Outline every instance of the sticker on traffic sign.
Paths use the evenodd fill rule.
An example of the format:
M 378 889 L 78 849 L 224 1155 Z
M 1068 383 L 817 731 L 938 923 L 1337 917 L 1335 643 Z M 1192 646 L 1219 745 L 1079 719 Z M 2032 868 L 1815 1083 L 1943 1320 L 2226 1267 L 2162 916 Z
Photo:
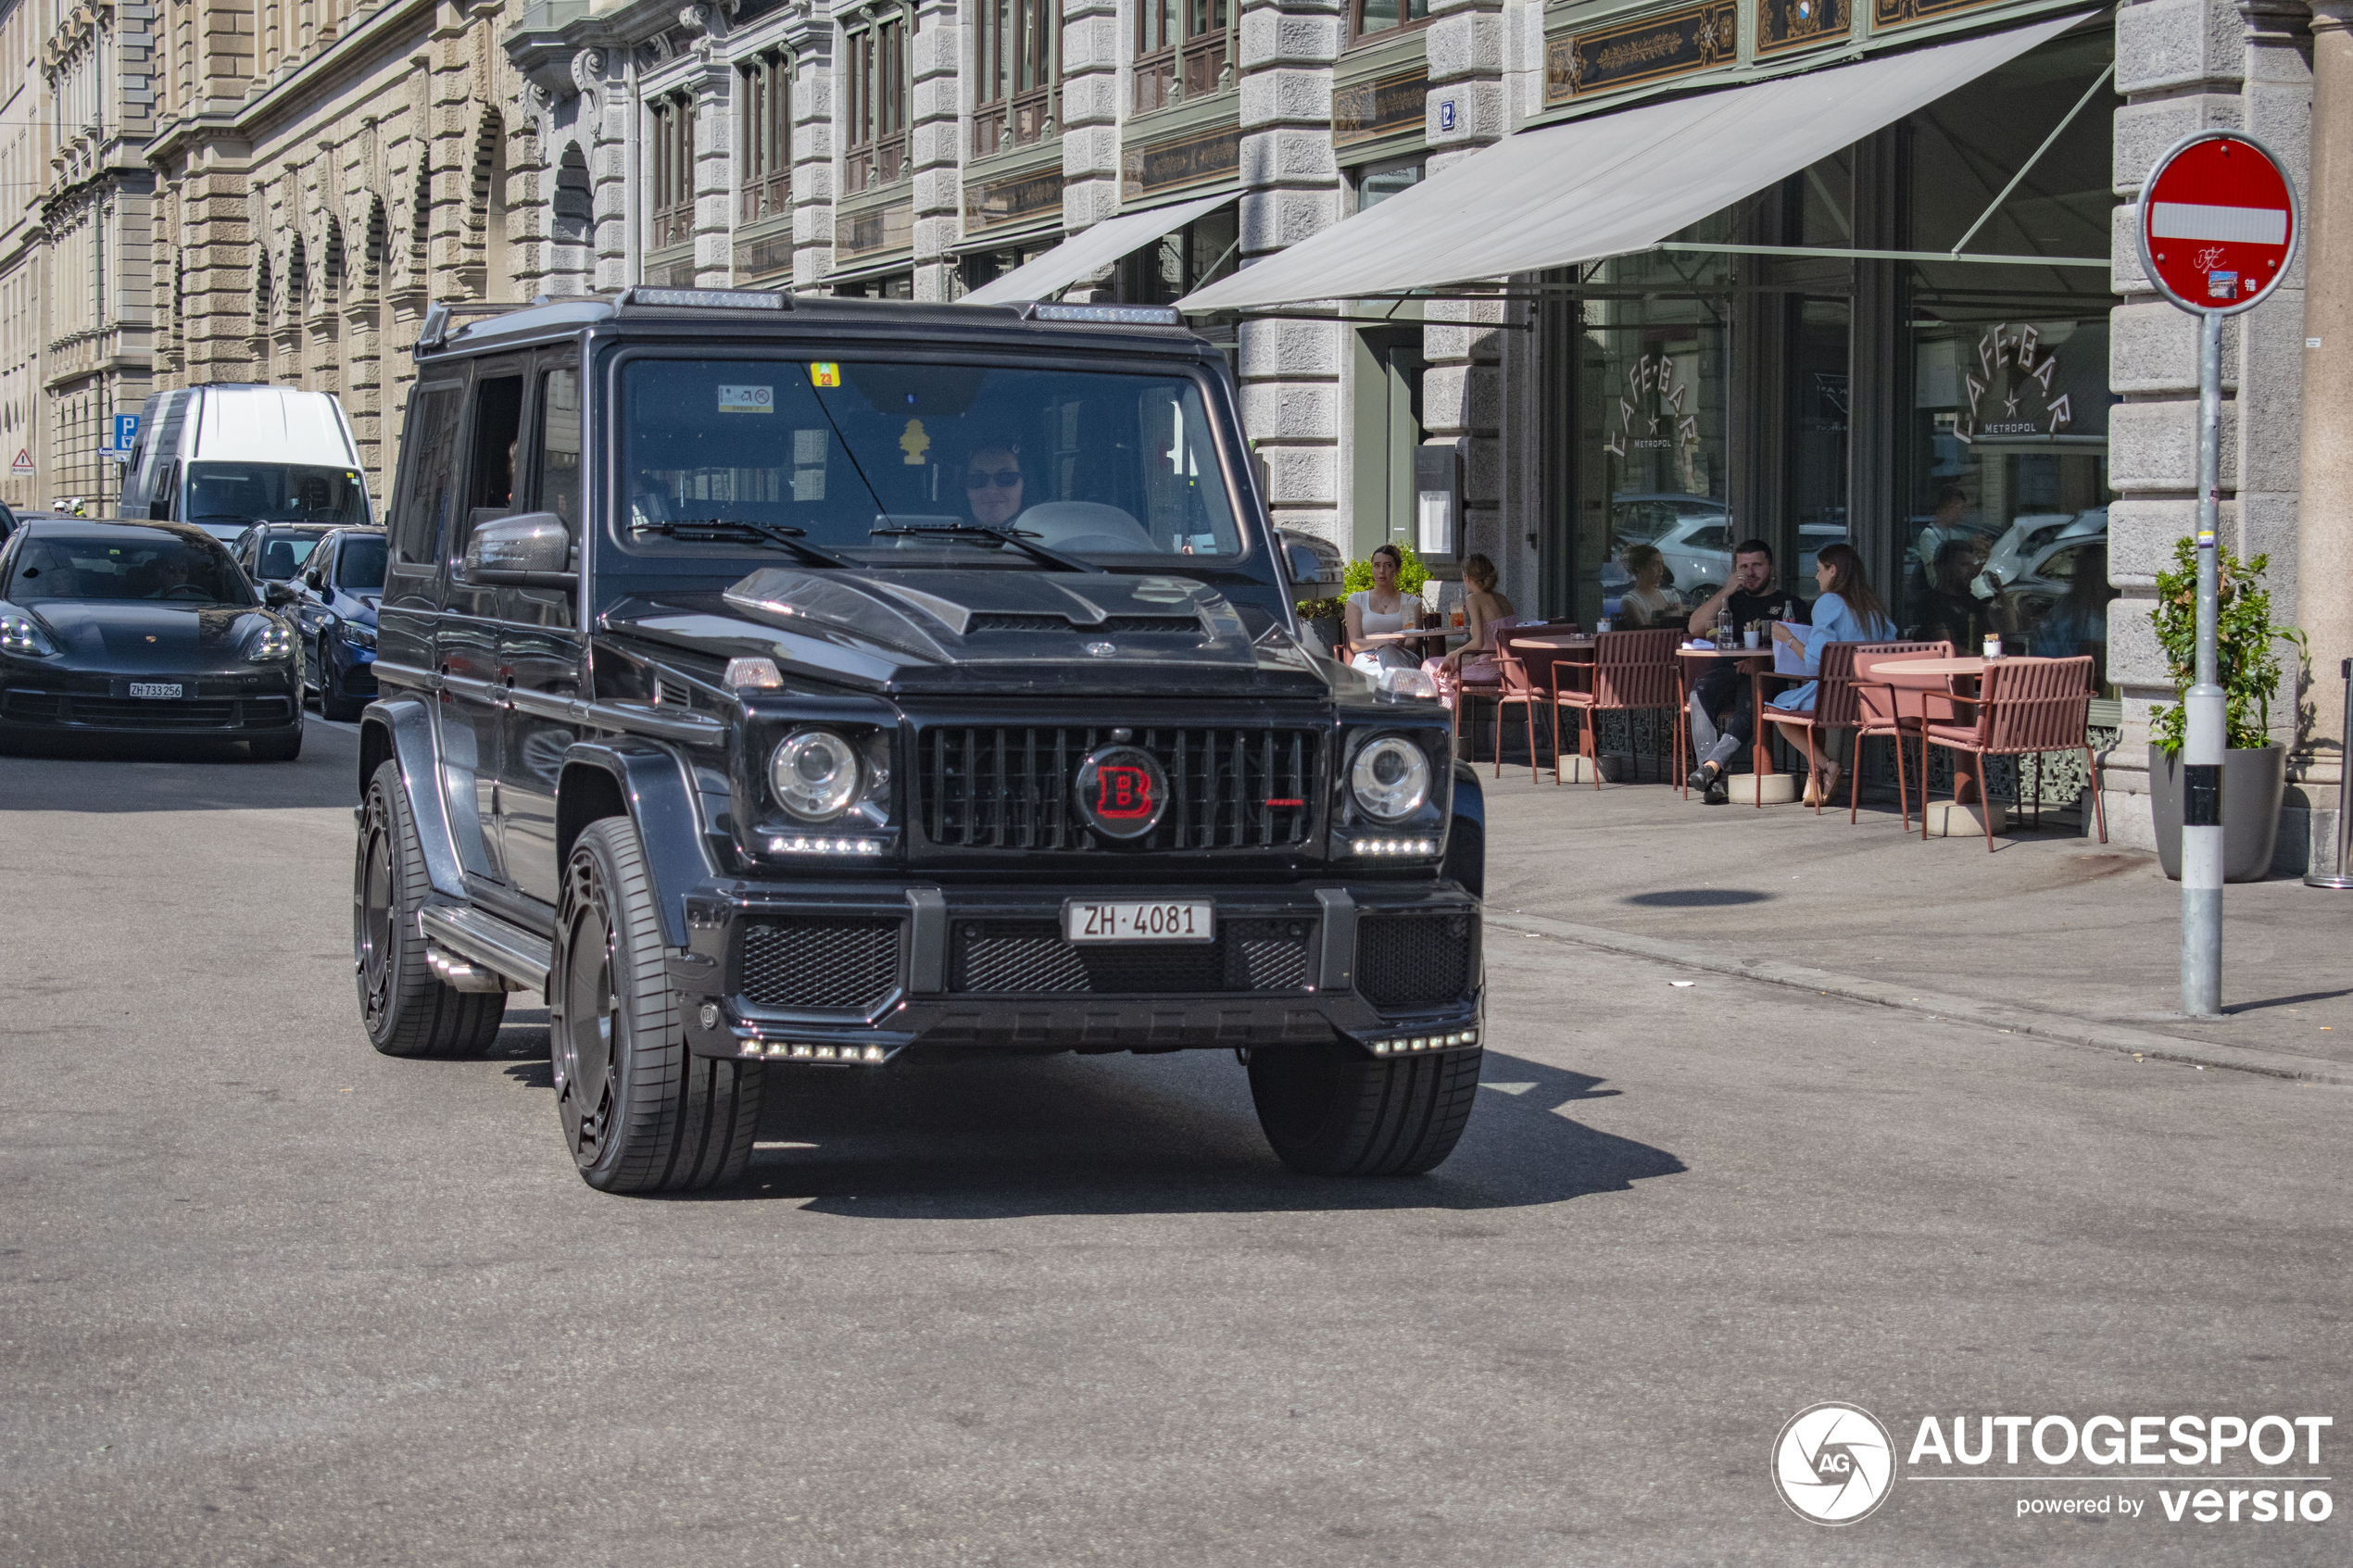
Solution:
M 2247 310 L 2270 295 L 2288 270 L 2300 236 L 2300 214 L 2292 183 L 2275 157 L 2261 143 L 2238 132 L 2207 131 L 2184 138 L 2160 157 L 2143 190 L 2139 226 L 2144 265 L 2159 291 L 2178 306 L 2192 311 L 2226 314 Z
M 11 464 L 11 474 L 30 474 L 35 471 L 35 467 L 28 449 L 20 449 Z

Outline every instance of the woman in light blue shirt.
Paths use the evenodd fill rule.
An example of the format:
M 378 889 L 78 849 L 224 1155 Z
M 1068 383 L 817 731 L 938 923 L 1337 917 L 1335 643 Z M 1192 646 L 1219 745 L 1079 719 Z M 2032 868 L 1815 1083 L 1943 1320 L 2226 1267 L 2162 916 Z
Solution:
M 1812 608 L 1811 624 L 1803 627 L 1779 621 L 1773 629 L 1775 638 L 1804 653 L 1807 674 L 1818 677 L 1823 650 L 1832 643 L 1874 643 L 1893 640 L 1897 633 L 1885 605 L 1870 584 L 1859 553 L 1843 542 L 1826 546 L 1818 553 L 1816 574 L 1820 592 Z M 1815 728 L 1790 725 L 1789 732 L 1808 756 L 1810 771 L 1806 804 L 1828 799 L 1840 778 L 1840 768 L 1817 743 Z M 1762 716 L 1770 721 L 1775 709 L 1786 713 L 1811 713 L 1819 689 L 1818 678 L 1774 696 Z

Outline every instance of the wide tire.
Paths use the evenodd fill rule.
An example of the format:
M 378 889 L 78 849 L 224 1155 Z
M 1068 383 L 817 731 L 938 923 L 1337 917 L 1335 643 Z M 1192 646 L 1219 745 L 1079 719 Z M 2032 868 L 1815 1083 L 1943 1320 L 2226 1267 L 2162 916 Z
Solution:
M 355 864 L 354 908 L 355 970 L 362 1017 L 371 1046 L 384 1054 L 400 1057 L 451 1057 L 479 1054 L 495 1041 L 505 1011 L 506 992 L 460 992 L 444 984 L 431 971 L 415 917 L 430 884 L 397 762 L 387 760 L 374 772 L 365 799 Z
M 657 897 L 633 822 L 618 816 L 594 822 L 581 834 L 565 865 L 550 985 L 550 1036 L 560 1117 L 578 1169 L 589 1185 L 607 1193 L 648 1193 L 700 1189 L 736 1179 L 748 1162 L 763 1098 L 762 1065 L 697 1057 L 686 1048 L 683 1008 L 669 983 Z
M 367 699 L 343 696 L 337 692 L 337 682 L 328 646 L 323 634 L 318 646 L 316 683 L 322 717 L 331 721 L 350 721 L 358 719 L 367 705 Z
M 1398 1059 L 1369 1059 L 1356 1047 L 1337 1043 L 1253 1050 L 1248 1069 L 1252 1096 L 1265 1134 L 1277 1155 L 1290 1168 L 1312 1174 L 1363 1176 L 1419 1174 L 1435 1167 L 1451 1154 L 1467 1122 L 1479 1081 L 1482 1051 L 1471 1049 Z

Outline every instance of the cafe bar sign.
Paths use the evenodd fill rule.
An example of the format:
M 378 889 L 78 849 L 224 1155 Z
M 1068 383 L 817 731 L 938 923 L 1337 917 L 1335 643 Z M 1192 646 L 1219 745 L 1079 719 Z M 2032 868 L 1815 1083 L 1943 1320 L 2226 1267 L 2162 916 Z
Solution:
M 1712 0 L 1709 4 L 1681 8 L 1548 42 L 1546 56 L 1546 102 L 1552 105 L 1728 65 L 1736 59 L 1738 22 L 1735 0 Z

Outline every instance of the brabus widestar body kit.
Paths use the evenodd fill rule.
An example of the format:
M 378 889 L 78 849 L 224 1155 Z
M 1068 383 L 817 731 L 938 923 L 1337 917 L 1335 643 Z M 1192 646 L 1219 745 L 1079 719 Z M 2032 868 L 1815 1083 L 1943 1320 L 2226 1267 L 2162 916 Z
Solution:
M 1217 352 L 1159 312 L 1056 307 L 936 307 L 640 288 L 619 296 L 427 320 L 407 420 L 377 627 L 380 698 L 364 712 L 354 938 L 360 1004 L 372 1042 L 396 1055 L 457 1054 L 489 1043 L 510 991 L 546 995 L 560 1121 L 583 1176 L 608 1191 L 666 1191 L 729 1179 L 745 1164 L 761 1104 L 822 1068 L 895 1073 L 937 1057 L 1216 1048 L 1242 1059 L 1269 1142 L 1296 1169 L 1362 1175 L 1427 1171 L 1451 1151 L 1469 1113 L 1480 1063 L 1482 802 L 1418 671 L 1373 681 L 1305 647 Z

